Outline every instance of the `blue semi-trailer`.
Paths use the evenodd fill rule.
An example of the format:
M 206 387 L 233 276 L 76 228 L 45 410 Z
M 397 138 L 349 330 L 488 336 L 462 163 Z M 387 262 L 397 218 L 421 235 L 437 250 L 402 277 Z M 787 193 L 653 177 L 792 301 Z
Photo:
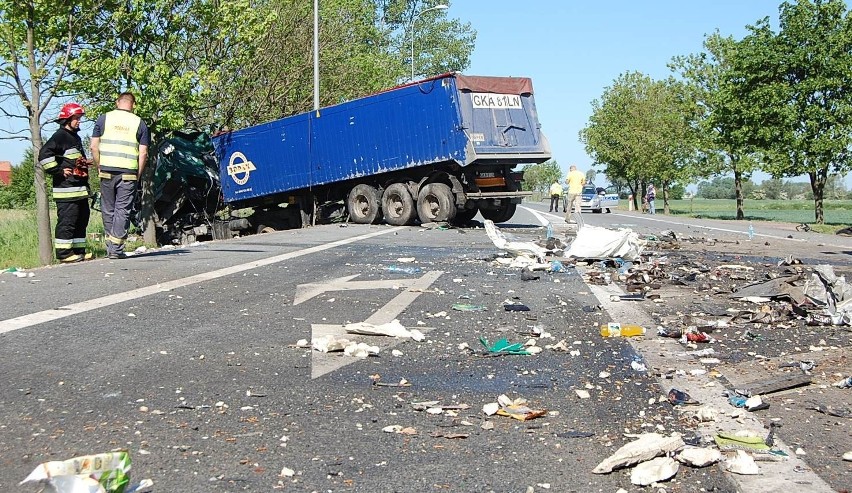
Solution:
M 521 173 L 514 170 L 523 163 L 539 163 L 551 158 L 550 146 L 540 129 L 530 78 L 468 76 L 451 73 L 407 84 L 351 101 L 216 136 L 212 139 L 219 164 L 223 196 L 232 210 L 252 208 L 252 216 L 232 222 L 232 229 L 263 231 L 307 226 L 329 217 L 335 209 L 347 213 L 351 222 L 368 224 L 383 221 L 392 225 L 447 221 L 458 223 L 468 221 L 478 213 L 496 222 L 508 221 L 527 192 L 520 190 Z

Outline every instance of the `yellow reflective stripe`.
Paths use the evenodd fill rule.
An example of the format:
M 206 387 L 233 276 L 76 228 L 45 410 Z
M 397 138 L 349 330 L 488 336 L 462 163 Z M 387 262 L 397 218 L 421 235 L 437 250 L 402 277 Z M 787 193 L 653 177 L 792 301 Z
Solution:
M 86 245 L 86 239 L 84 238 L 74 238 L 72 241 L 72 245 L 76 247 Z
M 138 145 L 136 141 L 134 140 L 129 141 L 125 140 L 111 139 L 101 138 L 101 144 L 105 144 L 122 145 L 126 146 L 133 147 Z
M 53 188 L 53 195 L 54 199 L 59 199 L 81 197 L 89 197 L 89 192 L 86 186 L 81 187 L 73 187 Z
M 43 167 L 43 169 L 47 170 L 55 168 L 58 164 L 58 163 L 55 157 L 51 157 L 43 159 L 38 163 Z
M 112 243 L 116 245 L 122 245 L 125 243 L 125 239 L 116 237 L 108 234 L 106 236 L 106 241 Z
M 136 174 L 120 174 L 122 180 L 127 181 L 136 181 L 138 178 Z M 116 176 L 120 176 L 117 174 L 113 174 L 105 172 L 99 172 L 99 178 L 108 180 Z
M 68 249 L 72 248 L 72 240 L 59 239 L 55 239 L 54 242 L 54 248 L 57 249 Z
M 70 159 L 76 159 L 82 157 L 82 153 L 78 150 L 74 148 L 68 150 L 66 150 L 64 154 L 64 157 Z

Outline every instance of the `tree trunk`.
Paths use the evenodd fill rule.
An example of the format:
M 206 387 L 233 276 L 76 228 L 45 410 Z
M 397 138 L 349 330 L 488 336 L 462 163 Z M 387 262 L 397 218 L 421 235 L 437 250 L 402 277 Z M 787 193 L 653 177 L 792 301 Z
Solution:
M 633 211 L 640 211 L 639 206 L 637 202 L 638 196 L 638 186 L 634 183 L 628 183 L 628 187 L 631 193 L 633 204 Z
M 828 168 L 824 167 L 815 172 L 811 172 L 808 174 L 810 179 L 815 205 L 815 222 L 818 224 L 824 224 L 824 191 L 827 180 Z
M 663 213 L 667 215 L 670 213 L 669 200 L 668 202 L 669 187 L 670 183 L 666 181 L 661 182 L 662 188 L 662 192 L 664 203 Z
M 742 176 L 743 174 L 741 170 L 738 166 L 738 161 L 736 157 L 730 156 L 734 173 L 736 201 L 736 220 L 744 220 L 744 200 L 742 182 Z
M 27 24 L 27 45 L 28 67 L 30 78 L 31 97 L 28 112 L 34 163 L 34 187 L 36 198 L 36 212 L 39 259 L 42 265 L 50 265 L 53 261 L 53 240 L 50 225 L 50 215 L 48 199 L 46 190 L 45 175 L 43 168 L 38 164 L 38 157 L 43 144 L 42 140 L 40 120 L 42 109 L 40 80 L 34 74 L 39 73 L 36 69 L 35 52 L 36 54 L 34 28 L 32 23 Z
M 38 156 L 43 144 L 38 123 L 33 124 L 31 121 L 32 142 L 34 166 L 34 187 L 36 202 L 36 212 L 38 243 L 38 249 L 39 259 L 42 265 L 50 265 L 53 261 L 53 242 L 52 237 L 49 204 L 46 188 L 44 169 L 38 163 Z

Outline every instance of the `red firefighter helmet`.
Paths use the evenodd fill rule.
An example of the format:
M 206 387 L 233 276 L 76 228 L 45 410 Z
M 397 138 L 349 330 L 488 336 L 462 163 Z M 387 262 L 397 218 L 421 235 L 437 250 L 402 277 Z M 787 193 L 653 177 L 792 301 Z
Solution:
M 71 102 L 73 103 L 67 103 L 63 105 L 59 113 L 58 119 L 62 120 L 70 118 L 74 116 L 81 116 L 85 114 L 85 111 L 81 105 L 77 103 Z

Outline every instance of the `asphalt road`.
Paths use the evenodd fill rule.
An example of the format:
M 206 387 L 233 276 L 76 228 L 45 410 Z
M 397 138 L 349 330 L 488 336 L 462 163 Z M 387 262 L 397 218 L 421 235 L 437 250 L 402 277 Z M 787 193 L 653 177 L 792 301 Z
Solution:
M 517 271 L 493 263 L 499 253 L 482 229 L 435 230 L 415 227 L 332 225 L 158 251 L 123 260 L 104 260 L 35 270 L 33 277 L 0 276 L 0 491 L 38 491 L 16 486 L 38 463 L 123 448 L 133 455 L 133 479 L 152 478 L 155 491 L 490 491 L 635 491 L 626 472 L 592 475 L 592 468 L 626 442 L 625 433 L 689 431 L 660 397 L 664 393 L 652 375 L 632 369 L 631 362 L 643 360 L 627 340 L 601 338 L 596 330 L 610 315 L 581 309 L 600 302 L 573 269 L 524 283 Z M 292 345 L 316 332 L 370 319 L 397 318 L 405 327 L 421 329 L 428 337 L 422 342 L 356 337 L 383 346 L 378 356 L 363 360 L 338 355 L 329 367 L 329 357 Z M 465 343 L 479 352 L 479 338 L 525 342 L 534 326 L 554 335 L 540 345 L 566 341 L 573 353 L 546 350 L 534 356 L 482 357 L 458 346 Z M 737 489 L 717 465 L 706 469 L 682 468 L 666 491 L 733 491 Z M 564 227 L 538 203 L 523 207 L 503 230 L 524 240 L 543 237 L 542 218 Z M 526 422 L 481 413 L 481 407 L 502 395 L 527 398 L 530 406 L 549 413 Z M 587 216 L 587 223 L 634 225 L 659 231 L 658 219 L 617 213 Z M 469 408 L 438 415 L 413 410 L 411 402 L 432 401 Z M 382 432 L 391 425 L 414 428 L 414 435 Z M 506 302 L 524 303 L 529 312 L 504 311 Z M 459 303 L 486 307 L 478 312 L 452 310 Z M 391 265 L 420 269 L 412 274 L 388 271 Z M 570 430 L 595 433 L 589 438 L 567 438 Z M 382 383 L 411 382 L 409 387 L 374 386 L 376 378 Z M 786 236 L 755 224 L 758 235 Z M 296 300 L 310 284 L 316 295 Z M 575 390 L 587 390 L 591 398 L 581 399 Z M 282 468 L 293 469 L 294 476 L 281 476 Z M 345 283 L 365 281 L 354 289 Z

